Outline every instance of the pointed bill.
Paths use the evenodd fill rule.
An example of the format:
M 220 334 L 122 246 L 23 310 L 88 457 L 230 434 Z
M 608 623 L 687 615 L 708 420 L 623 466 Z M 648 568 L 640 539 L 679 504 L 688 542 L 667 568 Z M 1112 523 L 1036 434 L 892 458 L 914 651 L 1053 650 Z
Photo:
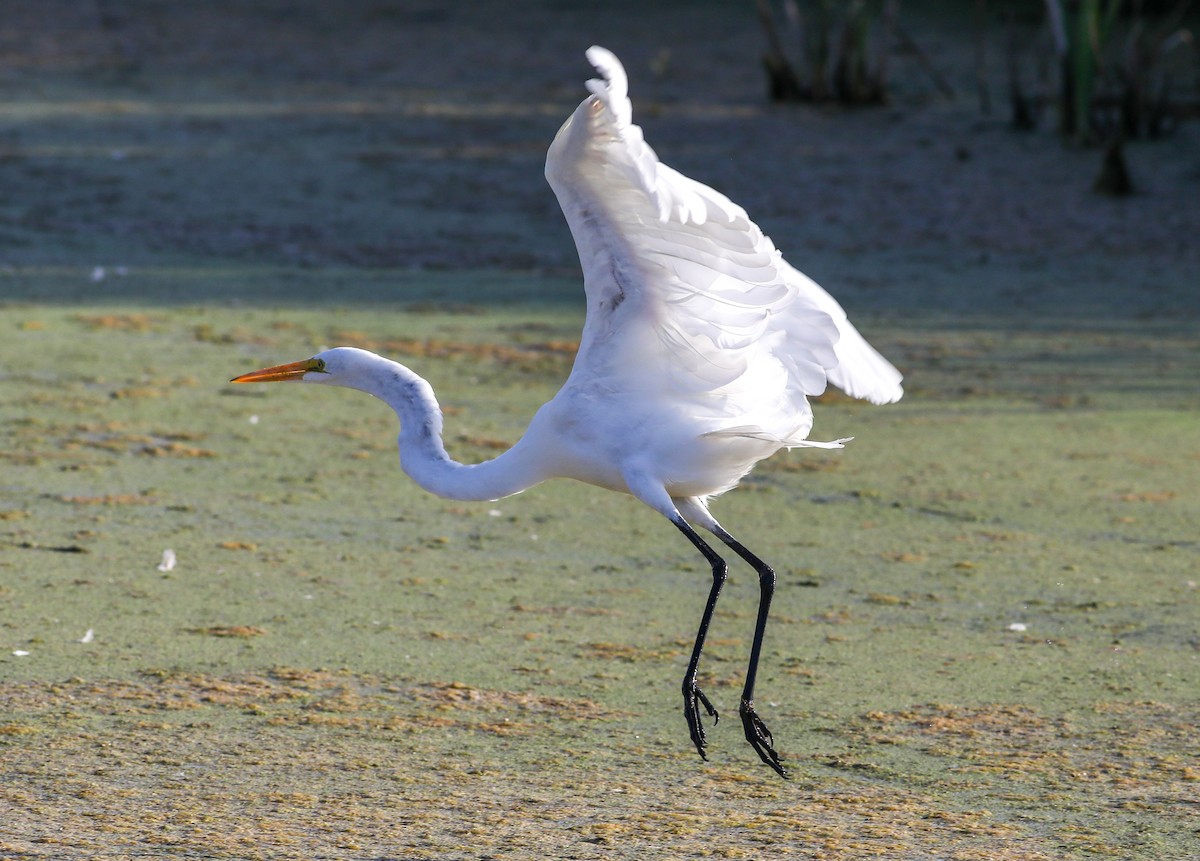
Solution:
M 232 379 L 231 383 L 244 383 L 290 381 L 301 381 L 306 373 L 323 371 L 323 362 L 316 358 L 270 367 L 240 375 Z

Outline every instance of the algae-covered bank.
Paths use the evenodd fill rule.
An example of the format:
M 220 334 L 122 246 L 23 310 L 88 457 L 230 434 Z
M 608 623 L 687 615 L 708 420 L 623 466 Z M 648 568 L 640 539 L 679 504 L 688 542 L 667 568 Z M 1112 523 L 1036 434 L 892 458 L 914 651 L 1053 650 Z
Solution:
M 918 70 L 889 107 L 847 114 L 763 104 L 754 16 L 700 3 L 676 28 L 677 8 L 520 4 L 482 30 L 470 10 L 375 3 L 336 13 L 322 4 L 84 4 L 14 2 L 0 33 L 0 858 L 412 859 L 625 858 L 1196 859 L 1200 749 L 1200 428 L 1196 124 L 1128 151 L 1141 194 L 1118 202 L 1089 195 L 1092 151 L 1064 150 L 1050 133 L 1019 137 L 969 104 L 925 93 Z M 540 173 L 545 144 L 583 94 L 584 47 L 608 45 L 630 66 L 635 112 L 661 157 L 743 202 L 795 264 L 828 286 L 907 379 L 905 400 L 883 409 L 829 396 L 818 402 L 814 438 L 856 437 L 844 451 L 781 454 L 713 506 L 721 520 L 780 571 L 757 696 L 794 779 L 782 782 L 743 744 L 734 714 L 758 596 L 752 572 L 734 565 L 700 679 L 724 717 L 710 732 L 709 762 L 694 756 L 679 709 L 678 688 L 710 576 L 670 524 L 627 497 L 561 481 L 494 503 L 452 503 L 424 494 L 398 470 L 393 413 L 356 391 L 228 385 L 235 374 L 340 344 L 365 346 L 416 367 L 439 391 L 451 454 L 470 462 L 510 444 L 569 371 L 583 313 L 572 245 Z M 914 17 L 914 35 L 943 69 L 972 68 L 956 22 Z

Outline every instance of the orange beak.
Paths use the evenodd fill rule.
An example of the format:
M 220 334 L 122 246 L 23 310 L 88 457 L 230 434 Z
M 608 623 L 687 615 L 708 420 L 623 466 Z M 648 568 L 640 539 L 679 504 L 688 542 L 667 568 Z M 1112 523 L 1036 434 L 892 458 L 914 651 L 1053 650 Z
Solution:
M 232 379 L 231 383 L 245 383 L 291 381 L 301 381 L 306 373 L 320 370 L 322 363 L 315 358 L 271 367 L 239 375 Z

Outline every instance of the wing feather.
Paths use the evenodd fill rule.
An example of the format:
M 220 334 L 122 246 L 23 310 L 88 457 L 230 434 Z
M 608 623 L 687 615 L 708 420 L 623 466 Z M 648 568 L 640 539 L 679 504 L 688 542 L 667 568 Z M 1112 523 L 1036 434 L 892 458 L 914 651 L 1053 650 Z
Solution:
M 883 402 L 900 398 L 900 374 L 862 339 L 837 301 L 786 262 L 742 208 L 724 195 L 662 164 L 633 121 L 627 78 L 614 54 L 595 46 L 586 55 L 602 78 L 587 82 L 590 94 L 560 129 L 547 155 L 546 174 L 573 233 L 584 274 L 588 318 L 570 384 L 653 393 L 708 425 L 707 432 L 770 438 L 783 445 L 801 445 L 813 421 L 806 397 L 822 393 L 828 380 L 855 396 Z

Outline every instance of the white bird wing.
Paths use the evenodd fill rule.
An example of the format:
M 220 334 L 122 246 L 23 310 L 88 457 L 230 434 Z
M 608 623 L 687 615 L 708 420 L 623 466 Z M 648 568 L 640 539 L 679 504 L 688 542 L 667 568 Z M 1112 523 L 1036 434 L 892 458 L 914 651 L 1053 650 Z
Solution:
M 877 404 L 895 403 L 903 396 L 902 375 L 889 361 L 873 348 L 850 322 L 844 309 L 831 295 L 811 279 L 781 259 L 780 264 L 787 282 L 799 285 L 818 305 L 830 315 L 839 331 L 839 337 L 834 349 L 837 359 L 837 366 L 827 369 L 828 381 L 848 395 Z
M 587 299 L 587 321 L 570 383 L 594 385 L 608 391 L 636 391 L 667 400 L 707 424 L 707 432 L 754 435 L 786 445 L 801 445 L 811 426 L 812 416 L 805 396 L 823 393 L 828 379 L 852 395 L 884 403 L 900 398 L 900 374 L 857 333 L 836 301 L 812 281 L 791 267 L 741 208 L 720 193 L 681 174 L 659 161 L 632 119 L 625 72 L 614 54 L 595 46 L 586 55 L 604 78 L 586 83 L 591 94 L 559 130 L 548 152 L 545 172 L 571 229 L 581 260 Z

